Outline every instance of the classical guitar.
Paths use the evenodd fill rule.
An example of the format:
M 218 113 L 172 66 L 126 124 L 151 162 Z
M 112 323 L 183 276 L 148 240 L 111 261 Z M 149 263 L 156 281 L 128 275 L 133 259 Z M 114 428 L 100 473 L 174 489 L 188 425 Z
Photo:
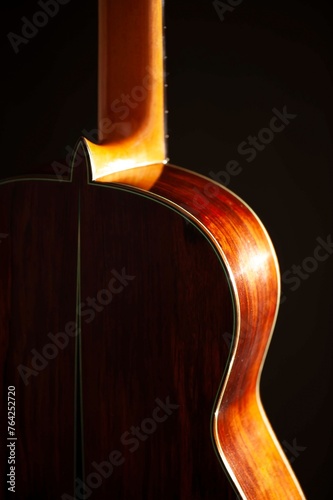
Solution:
M 7 445 L 1 454 L 2 498 L 31 499 L 210 499 L 300 499 L 305 497 L 263 411 L 259 395 L 260 374 L 274 325 L 279 301 L 279 274 L 276 256 L 267 232 L 251 209 L 233 193 L 211 180 L 167 163 L 165 144 L 163 17 L 161 0 L 99 0 L 99 144 L 80 139 L 71 168 L 58 170 L 57 175 L 9 179 L 1 183 L 1 231 L 10 236 L 1 249 L 0 287 L 2 426 Z

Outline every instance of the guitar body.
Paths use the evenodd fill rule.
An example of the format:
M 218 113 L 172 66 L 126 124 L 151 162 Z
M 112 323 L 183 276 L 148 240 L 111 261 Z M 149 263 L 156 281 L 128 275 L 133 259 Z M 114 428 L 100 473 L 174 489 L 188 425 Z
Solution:
M 85 147 L 81 144 L 78 157 L 85 159 L 73 169 L 69 178 L 62 181 L 48 178 L 11 180 L 0 185 L 1 198 L 9 209 L 1 217 L 1 228 L 10 235 L 1 249 L 1 362 L 4 367 L 2 387 L 14 386 L 16 395 L 15 465 L 20 477 L 15 484 L 18 499 L 89 498 L 104 499 L 111 495 L 118 499 L 191 498 L 197 499 L 232 498 L 247 489 L 246 495 L 268 490 L 261 474 L 255 474 L 253 469 L 264 463 L 267 476 L 290 473 L 262 415 L 255 386 L 275 317 L 278 287 L 276 263 L 267 235 L 255 216 L 237 197 L 211 181 L 184 170 L 166 165 L 159 179 L 149 191 L 126 186 L 96 183 L 91 180 L 89 159 Z M 197 200 L 190 196 L 194 191 L 214 195 L 214 204 L 199 213 Z M 288 481 L 281 486 L 285 498 L 297 498 L 290 487 Z M 8 472 L 5 451 L 2 455 L 2 470 Z M 3 484 L 3 497 L 9 499 L 8 485 Z M 239 469 L 240 479 L 235 476 L 235 463 Z M 264 258 L 252 262 L 253 254 Z M 274 498 L 282 498 L 278 488 Z
M 73 181 L 30 180 L 9 182 L 1 186 L 1 197 L 11 209 L 1 219 L 1 227 L 8 231 L 8 245 L 2 248 L 1 270 L 2 366 L 6 366 L 2 388 L 15 385 L 18 417 L 16 423 L 17 498 L 51 499 L 66 494 L 73 495 L 75 448 L 82 439 L 84 477 L 76 483 L 77 491 L 93 491 L 92 499 L 103 499 L 111 494 L 116 498 L 218 498 L 234 498 L 232 487 L 225 476 L 213 444 L 211 424 L 213 405 L 228 361 L 230 340 L 222 334 L 233 330 L 233 311 L 232 298 L 225 270 L 211 242 L 188 219 L 153 196 L 113 186 L 85 182 L 86 166 L 82 165 L 73 171 Z M 77 343 L 81 348 L 81 380 L 77 378 Z M 82 391 L 81 410 L 77 409 L 75 388 Z M 1 495 L 6 499 L 7 488 L 5 484 Z M 81 434 L 76 430 L 82 421 Z

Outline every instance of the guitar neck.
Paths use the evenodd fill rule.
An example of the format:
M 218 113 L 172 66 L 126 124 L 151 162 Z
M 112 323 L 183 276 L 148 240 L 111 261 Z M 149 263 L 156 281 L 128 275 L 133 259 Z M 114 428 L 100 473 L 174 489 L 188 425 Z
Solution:
M 95 165 L 95 177 L 99 177 L 113 172 L 165 162 L 165 129 L 163 27 L 163 13 L 162 0 L 99 0 L 99 68 L 98 123 L 100 144 L 103 148 L 103 164 Z

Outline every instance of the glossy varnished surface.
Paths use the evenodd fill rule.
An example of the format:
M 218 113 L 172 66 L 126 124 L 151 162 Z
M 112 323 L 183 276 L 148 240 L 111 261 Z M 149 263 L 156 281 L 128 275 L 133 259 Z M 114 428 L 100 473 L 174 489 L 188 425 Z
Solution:
M 74 169 L 73 181 L 23 180 L 1 184 L 2 199 L 8 208 L 0 220 L 9 237 L 2 249 L 1 300 L 1 360 L 5 369 L 2 387 L 4 404 L 7 385 L 16 385 L 18 410 L 17 435 L 20 439 L 17 454 L 23 477 L 17 498 L 57 498 L 57 493 L 73 493 L 73 482 L 87 481 L 102 463 L 115 461 L 97 488 L 91 487 L 93 498 L 102 498 L 115 491 L 118 498 L 155 498 L 163 490 L 166 498 L 233 498 L 234 494 L 225 476 L 222 461 L 239 493 L 245 498 L 303 498 L 297 482 L 277 443 L 261 408 L 257 387 L 261 367 L 274 323 L 278 298 L 278 273 L 274 252 L 266 233 L 254 214 L 232 193 L 204 178 L 172 166 L 166 166 L 150 193 L 123 185 L 117 186 L 86 182 L 86 167 L 84 163 Z M 17 368 L 20 364 L 30 367 L 34 348 L 40 353 L 49 341 L 46 333 L 62 331 L 73 318 L 81 322 L 82 376 L 75 392 L 75 339 L 25 384 Z M 84 470 L 78 479 L 81 456 L 77 440 L 82 440 Z M 75 415 L 75 403 L 80 387 L 82 391 L 81 408 Z M 79 421 L 84 422 L 81 436 L 74 430 Z M 172 405 L 169 413 L 162 404 L 169 401 Z M 232 331 L 232 359 L 228 358 Z M 113 295 L 110 302 L 106 291 L 111 287 Z M 130 276 L 125 284 L 118 276 Z M 215 420 L 210 417 L 213 408 L 217 411 Z M 5 450 L 1 456 L 4 471 Z M 76 319 L 78 303 L 81 312 Z
M 224 462 L 240 493 L 244 498 L 291 499 L 305 498 L 287 460 L 272 431 L 262 408 L 259 393 L 260 374 L 274 325 L 279 301 L 279 274 L 276 257 L 267 233 L 253 212 L 238 198 L 231 192 L 208 179 L 184 170 L 167 165 L 152 191 L 184 207 L 215 241 L 221 255 L 229 271 L 229 276 L 233 286 L 236 308 L 236 323 L 233 356 L 228 375 L 224 383 L 216 410 L 214 429 L 215 438 Z
M 163 33 L 163 2 L 159 0 L 99 0 L 99 16 L 98 125 L 102 147 L 90 143 L 90 147 L 95 151 L 91 159 L 93 178 L 108 181 L 112 180 L 112 174 L 131 167 L 156 164 L 164 161 L 166 153 L 165 136 Z M 147 174 L 144 182 L 147 186 Z
M 232 330 L 232 306 L 230 293 L 224 272 L 212 247 L 198 230 L 173 211 L 155 202 L 130 193 L 113 191 L 106 187 L 90 187 L 83 192 L 82 235 L 84 241 L 90 238 L 95 243 L 82 248 L 83 285 L 82 293 L 84 297 L 105 287 L 112 275 L 111 270 L 125 268 L 128 275 L 135 276 L 112 301 L 91 323 L 83 325 L 82 354 L 85 460 L 86 476 L 96 470 L 92 462 L 102 463 L 115 449 L 122 455 L 121 463 L 94 494 L 96 499 L 103 499 L 111 492 L 118 498 L 233 498 L 233 494 L 214 450 L 211 434 L 211 417 L 215 399 L 226 364 L 229 346 L 223 334 Z M 163 421 L 153 420 L 158 399 L 164 402 L 169 399 L 176 408 L 171 409 L 170 415 L 161 409 L 157 414 Z M 109 213 L 108 217 L 96 225 L 89 215 L 91 209 L 96 213 Z M 96 252 L 101 253 L 97 267 L 90 265 L 96 258 Z
M 214 402 L 227 363 L 233 320 L 232 300 L 224 269 L 212 246 L 201 232 L 177 213 L 146 194 L 99 184 L 86 184 L 86 166 L 82 165 L 75 170 L 73 182 L 41 181 L 34 180 L 10 182 L 0 187 L 8 208 L 0 221 L 8 232 L 8 247 L 4 248 L 1 279 L 2 361 L 6 368 L 2 388 L 10 384 L 16 385 L 18 418 L 17 427 L 17 465 L 21 471 L 16 498 L 53 499 L 63 494 L 74 495 L 73 483 L 88 483 L 98 469 L 102 484 L 92 489 L 90 498 L 103 499 L 110 495 L 122 499 L 185 498 L 236 498 L 213 446 L 211 421 Z M 44 369 L 25 386 L 17 370 L 19 364 L 31 364 L 31 349 L 36 348 L 40 353 L 49 341 L 46 333 L 63 331 L 66 324 L 74 318 L 81 322 L 82 376 L 76 387 L 82 387 L 81 411 L 75 415 L 75 343 L 78 337 L 73 338 Z M 78 440 L 82 441 L 84 469 L 79 475 L 81 457 Z M 134 278 L 124 284 L 119 277 L 123 273 Z M 82 436 L 74 430 L 80 420 L 83 424 Z M 110 474 L 105 462 L 117 462 Z M 98 468 L 104 462 L 106 478 Z M 113 290 L 111 303 L 105 290 Z M 77 302 L 82 313 L 76 318 Z M 132 433 L 139 427 L 140 438 Z M 5 452 L 2 456 L 2 472 L 4 468 Z M 80 232 L 80 245 L 78 254 L 78 232 Z
M 40 180 L 19 180 L 19 181 L 0 184 L 0 196 L 1 202 L 0 223 L 2 231 L 8 235 L 0 250 L 0 317 L 1 409 L 1 498 L 34 499 L 47 499 L 60 498 L 64 488 L 72 487 L 74 470 L 74 339 L 69 339 L 65 349 L 57 348 L 49 337 L 65 331 L 65 326 L 75 320 L 75 306 L 76 294 L 75 277 L 77 237 L 77 196 L 70 184 Z M 15 458 L 16 484 L 15 493 L 8 491 L 8 450 L 6 437 L 10 437 L 7 427 L 7 386 L 15 386 Z

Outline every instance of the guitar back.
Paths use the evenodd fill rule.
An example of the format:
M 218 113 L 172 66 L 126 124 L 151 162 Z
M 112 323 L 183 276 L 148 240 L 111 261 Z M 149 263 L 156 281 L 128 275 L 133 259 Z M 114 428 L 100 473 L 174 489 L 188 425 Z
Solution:
M 232 489 L 222 470 L 212 439 L 212 413 L 216 396 L 227 365 L 233 322 L 233 308 L 231 292 L 223 266 L 212 244 L 194 224 L 162 201 L 137 190 L 86 182 L 86 166 L 80 165 L 70 183 L 45 180 L 14 181 L 1 186 L 1 194 L 12 208 L 0 222 L 10 235 L 7 247 L 2 248 L 1 291 L 2 318 L 7 318 L 2 327 L 3 363 L 6 367 L 3 387 L 15 385 L 18 415 L 16 426 L 16 458 L 20 474 L 17 489 L 18 498 L 55 498 L 63 494 L 75 496 L 73 489 L 74 477 L 77 497 L 85 491 L 88 498 L 104 499 L 111 493 L 117 498 L 233 498 Z

